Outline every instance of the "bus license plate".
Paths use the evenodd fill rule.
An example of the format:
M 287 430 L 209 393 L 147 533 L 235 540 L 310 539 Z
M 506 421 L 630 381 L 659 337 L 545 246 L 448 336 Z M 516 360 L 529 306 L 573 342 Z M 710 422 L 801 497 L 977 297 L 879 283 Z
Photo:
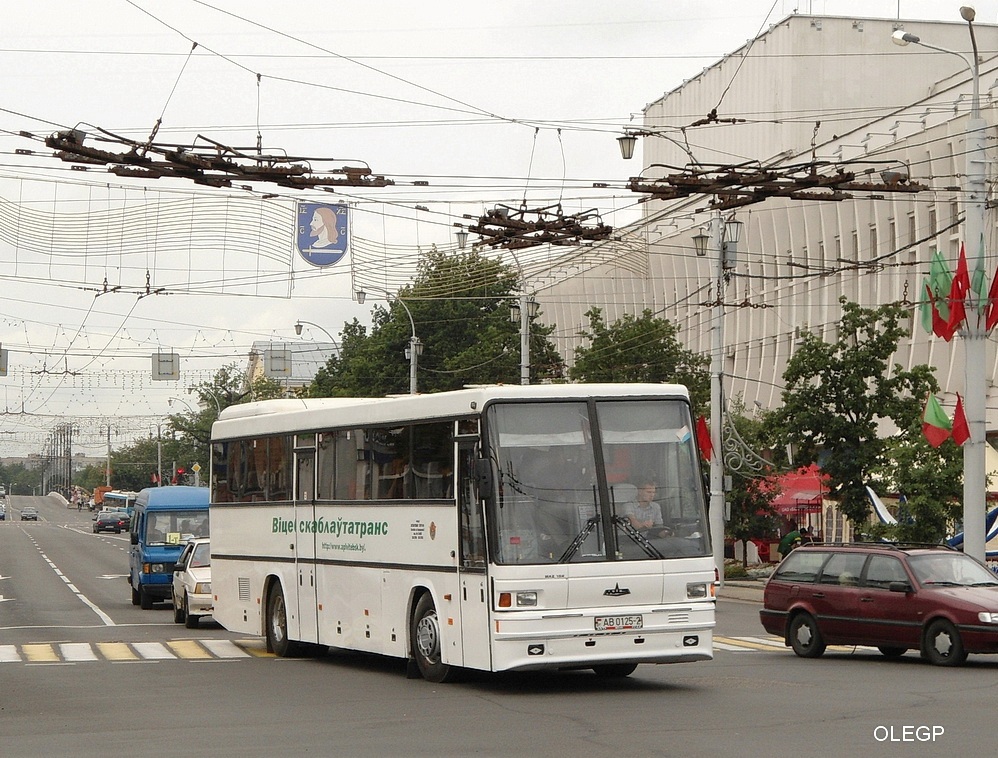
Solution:
M 640 629 L 643 628 L 643 615 L 625 615 L 623 616 L 599 616 L 595 617 L 595 631 L 606 631 Z

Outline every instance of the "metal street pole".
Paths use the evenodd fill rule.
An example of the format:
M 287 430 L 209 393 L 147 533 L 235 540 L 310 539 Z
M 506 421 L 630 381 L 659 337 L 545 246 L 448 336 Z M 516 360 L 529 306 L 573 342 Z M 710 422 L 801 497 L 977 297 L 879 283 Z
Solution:
M 971 289 L 967 296 L 969 307 L 963 335 L 965 369 L 964 408 L 971 437 L 963 444 L 964 553 L 983 561 L 986 555 L 986 434 L 988 343 L 985 323 L 987 301 Z M 959 57 L 967 67 L 972 77 L 973 90 L 970 115 L 966 130 L 965 209 L 965 238 L 973 265 L 971 270 L 985 272 L 984 283 L 989 281 L 987 274 L 992 268 L 984 247 L 984 234 L 986 215 L 986 162 L 985 145 L 987 124 L 980 116 L 979 66 L 977 46 L 973 25 L 975 13 L 972 7 L 963 5 L 960 9 L 961 17 L 968 22 L 973 50 L 973 60 L 963 53 L 922 42 L 918 36 L 899 30 L 894 32 L 892 41 L 902 46 L 911 43 Z
M 398 303 L 405 311 L 410 322 L 411 334 L 409 345 L 405 351 L 410 363 L 409 384 L 409 394 L 417 394 L 417 376 L 418 356 L 422 349 L 422 345 L 416 334 L 413 316 L 410 310 L 403 300 L 387 291 L 379 289 L 379 291 L 385 295 L 387 299 Z M 355 298 L 359 304 L 363 304 L 366 298 L 366 292 L 358 289 L 355 293 Z
M 710 221 L 710 250 L 715 254 L 715 295 L 716 301 L 713 312 L 711 359 L 710 368 L 711 375 L 710 398 L 710 429 L 712 452 L 710 463 L 710 489 L 709 520 L 713 557 L 720 581 L 724 581 L 724 509 L 722 437 L 721 433 L 723 406 L 722 390 L 724 305 L 723 299 L 724 287 L 724 258 L 723 221 L 719 212 Z
M 521 385 L 530 385 L 529 325 L 528 300 L 526 292 L 524 288 L 519 297 L 521 357 L 520 366 L 520 381 Z

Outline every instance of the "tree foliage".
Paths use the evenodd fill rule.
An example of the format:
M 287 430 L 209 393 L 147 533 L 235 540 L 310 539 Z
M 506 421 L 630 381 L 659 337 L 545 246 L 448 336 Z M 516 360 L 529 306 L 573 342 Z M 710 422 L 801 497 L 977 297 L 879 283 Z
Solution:
M 414 330 L 424 349 L 418 358 L 417 387 L 422 393 L 458 389 L 469 384 L 496 383 L 520 383 L 520 325 L 509 320 L 509 306 L 517 302 L 517 277 L 514 269 L 474 251 L 450 256 L 433 250 L 422 259 L 415 282 L 395 293 L 371 292 L 371 297 L 387 297 L 387 306 L 375 306 L 370 330 L 356 320 L 345 324 L 340 336 L 341 353 L 331 358 L 303 393 L 311 397 L 348 396 L 375 397 L 408 392 L 410 364 L 404 354 Z M 535 316 L 530 325 L 530 382 L 561 377 L 564 363 L 548 337 L 555 327 L 538 323 Z
M 843 299 L 837 339 L 827 343 L 812 333 L 806 333 L 784 372 L 783 406 L 772 414 L 770 423 L 797 447 L 799 461 L 818 462 L 829 477 L 830 494 L 850 520 L 857 524 L 867 520 L 870 504 L 865 489 L 871 474 L 885 465 L 888 442 L 877 435 L 881 422 L 890 421 L 909 439 L 915 433 L 927 393 L 938 390 L 932 367 L 922 364 L 909 369 L 887 363 L 907 330 L 900 323 L 906 314 L 903 306 L 891 304 L 869 309 Z
M 888 441 L 887 459 L 881 471 L 888 489 L 904 496 L 897 514 L 897 525 L 886 531 L 886 535 L 903 542 L 936 543 L 945 538 L 954 522 L 961 517 L 962 481 L 963 458 L 959 447 L 950 439 L 936 449 L 928 445 L 921 432 L 920 418 L 908 434 Z
M 612 324 L 606 324 L 601 308 L 593 307 L 585 314 L 589 319 L 589 328 L 580 335 L 588 340 L 588 346 L 578 347 L 575 352 L 575 364 L 570 371 L 571 378 L 586 382 L 672 382 L 687 385 L 696 408 L 703 408 L 709 400 L 709 359 L 685 348 L 678 340 L 678 327 L 669 320 L 656 317 L 646 308 L 640 316 L 625 314 Z

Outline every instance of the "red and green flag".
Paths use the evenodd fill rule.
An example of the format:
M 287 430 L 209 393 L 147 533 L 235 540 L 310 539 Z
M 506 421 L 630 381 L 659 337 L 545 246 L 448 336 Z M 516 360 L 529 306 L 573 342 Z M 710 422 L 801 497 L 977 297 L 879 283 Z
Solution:
M 952 423 L 934 395 L 929 394 L 923 415 L 922 431 L 931 447 L 937 447 L 950 437 L 952 432 Z

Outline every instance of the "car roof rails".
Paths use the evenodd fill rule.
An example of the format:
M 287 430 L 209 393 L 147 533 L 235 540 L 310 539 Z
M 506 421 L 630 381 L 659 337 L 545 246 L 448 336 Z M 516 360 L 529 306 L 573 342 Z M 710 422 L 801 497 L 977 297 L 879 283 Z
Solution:
M 805 543 L 799 547 L 840 547 L 873 548 L 877 547 L 892 550 L 923 549 L 941 549 L 958 553 L 959 549 L 945 543 L 931 543 L 900 541 L 842 541 L 840 542 L 823 542 Z

